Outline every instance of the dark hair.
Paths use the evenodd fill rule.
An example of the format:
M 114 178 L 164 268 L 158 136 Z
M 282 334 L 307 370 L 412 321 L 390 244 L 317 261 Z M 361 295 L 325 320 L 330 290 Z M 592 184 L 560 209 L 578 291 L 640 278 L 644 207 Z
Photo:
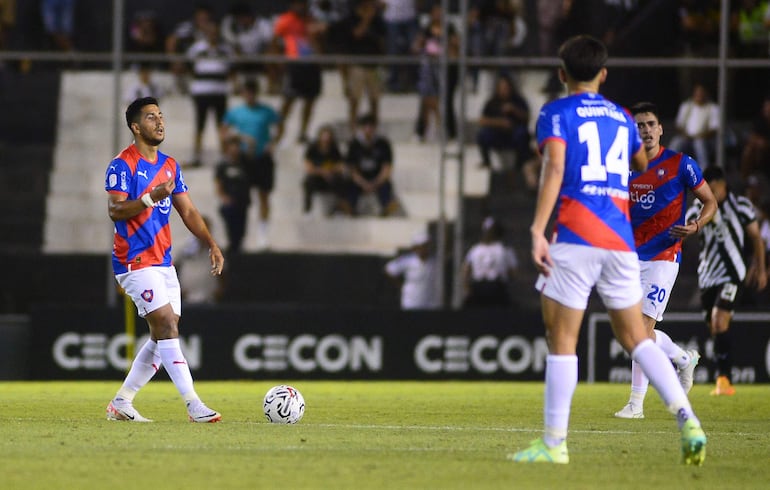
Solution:
M 369 125 L 373 125 L 375 126 L 377 125 L 377 121 L 376 117 L 372 114 L 371 113 L 367 113 L 367 114 L 362 115 L 358 118 L 357 122 L 359 126 Z
M 571 78 L 579 82 L 592 81 L 605 65 L 608 57 L 608 53 L 604 44 L 596 38 L 586 35 L 579 35 L 571 38 L 564 42 L 560 48 L 558 55 L 562 62 L 563 68 Z
M 639 102 L 631 107 L 631 112 L 634 116 L 638 114 L 645 113 L 651 113 L 659 120 L 659 116 L 658 109 L 656 105 L 650 102 Z
M 243 82 L 243 89 L 246 90 L 251 91 L 257 94 L 259 93 L 259 83 L 257 79 L 255 78 L 249 78 Z
M 126 110 L 125 116 L 127 125 L 130 130 L 132 123 L 137 122 L 140 115 L 143 107 L 149 105 L 159 105 L 157 99 L 153 97 L 143 97 L 137 99 L 130 103 Z
M 719 167 L 715 165 L 708 166 L 703 172 L 703 177 L 705 181 L 709 183 L 716 180 L 725 180 L 725 174 L 723 170 Z

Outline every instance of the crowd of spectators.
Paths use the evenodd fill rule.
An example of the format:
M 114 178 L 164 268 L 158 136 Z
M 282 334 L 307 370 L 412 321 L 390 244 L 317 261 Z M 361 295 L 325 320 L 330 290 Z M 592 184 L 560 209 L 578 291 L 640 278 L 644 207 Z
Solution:
M 553 57 L 561 41 L 576 33 L 589 33 L 605 42 L 614 56 L 665 56 L 714 57 L 718 54 L 721 0 L 682 0 L 670 2 L 642 2 L 603 0 L 470 0 L 467 19 L 449 12 L 450 26 L 443 30 L 441 2 L 425 0 L 291 0 L 267 7 L 263 2 L 196 3 L 185 20 L 169 25 L 164 13 L 143 7 L 134 11 L 127 5 L 125 48 L 131 53 L 175 55 L 173 61 L 136 63 L 137 82 L 124 93 L 125 100 L 147 95 L 161 97 L 170 90 L 190 95 L 196 111 L 192 164 L 202 164 L 202 132 L 212 111 L 220 136 L 216 182 L 231 250 L 236 251 L 242 246 L 246 210 L 250 204 L 248 188 L 258 187 L 260 235 L 266 235 L 272 184 L 272 150 L 298 98 L 302 105 L 298 133 L 289 137 L 305 147 L 302 209 L 311 211 L 316 193 L 331 195 L 326 214 L 356 215 L 361 194 L 375 195 L 382 215 L 397 213 L 398 204 L 390 176 L 393 168 L 392 142 L 377 130 L 382 92 L 414 94 L 419 102 L 413 115 L 415 140 L 433 142 L 439 130 L 450 140 L 457 135 L 456 90 L 481 91 L 486 101 L 482 112 L 467 118 L 479 122 L 476 137 L 482 166 L 492 166 L 492 154 L 514 153 L 528 188 L 536 186 L 538 162 L 530 131 L 530 109 L 520 91 L 515 70 L 470 63 L 468 87 L 458 87 L 460 76 L 453 63 L 441 74 L 440 54 L 446 53 L 453 62 L 463 51 L 471 57 L 531 56 Z M 740 189 L 758 196 L 767 195 L 770 178 L 770 93 L 766 94 L 770 69 L 756 68 L 731 71 L 727 107 L 719 107 L 709 94 L 717 90 L 713 67 L 672 67 L 678 90 L 664 89 L 676 99 L 679 111 L 672 111 L 668 146 L 692 154 L 703 168 L 715 163 L 719 131 L 734 138 L 732 165 Z M 770 2 L 766 0 L 730 1 L 729 57 L 766 59 L 770 53 Z M 69 52 L 92 50 L 81 33 L 91 27 L 79 24 L 78 0 L 40 0 L 35 6 L 46 49 Z M 322 124 L 314 138 L 308 134 L 315 104 L 322 93 L 323 70 L 339 70 L 347 103 L 345 141 L 339 142 L 333 124 Z M 14 32 L 21 32 L 27 15 L 17 16 L 21 2 L 0 0 L 0 50 L 38 48 L 13 40 Z M 629 103 L 645 97 L 644 84 L 655 84 L 654 77 L 625 77 L 615 68 L 612 76 L 626 93 L 612 97 Z M 259 114 L 256 122 L 236 111 L 225 116 L 230 95 L 243 95 L 247 107 Z M 283 96 L 280 106 L 274 109 L 257 101 L 256 77 L 265 80 L 265 93 Z M 322 53 L 361 56 L 353 63 L 319 64 L 311 57 Z M 153 70 L 167 70 L 175 75 L 175 87 L 161 87 L 152 78 Z M 413 63 L 383 63 L 378 56 L 413 56 Z M 478 74 L 485 69 L 493 74 L 494 87 L 480 87 Z M 551 79 L 542 89 L 550 97 L 559 93 L 558 81 Z M 758 197 L 753 201 L 766 220 L 768 200 Z M 752 121 L 748 126 L 733 125 L 730 116 Z M 439 81 L 446 80 L 446 97 L 440 101 Z M 727 115 L 727 128 L 720 128 L 723 114 Z M 460 44 L 462 30 L 465 34 L 466 45 Z

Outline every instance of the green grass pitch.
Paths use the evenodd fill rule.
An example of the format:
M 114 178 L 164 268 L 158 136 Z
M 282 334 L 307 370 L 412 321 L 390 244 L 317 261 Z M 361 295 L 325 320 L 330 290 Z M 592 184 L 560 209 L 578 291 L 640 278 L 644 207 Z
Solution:
M 265 422 L 261 406 L 264 393 L 280 381 L 198 382 L 195 387 L 206 403 L 224 414 L 219 424 L 189 424 L 180 396 L 168 380 L 151 381 L 134 402 L 139 411 L 156 422 L 147 424 L 106 421 L 104 409 L 120 382 L 0 382 L 0 489 L 85 489 L 130 488 L 152 490 L 175 489 L 416 489 L 559 488 L 613 489 L 770 488 L 770 391 L 767 386 L 738 385 L 735 397 L 711 398 L 708 385 L 695 385 L 690 397 L 709 437 L 708 455 L 702 468 L 680 465 L 677 426 L 654 391 L 649 391 L 643 420 L 619 420 L 611 415 L 626 403 L 629 386 L 617 384 L 579 384 L 573 402 L 569 442 L 570 465 L 519 464 L 506 461 L 506 454 L 523 447 L 541 434 L 543 383 L 493 382 L 348 382 L 290 381 L 304 395 L 308 409 L 298 425 L 275 425 Z

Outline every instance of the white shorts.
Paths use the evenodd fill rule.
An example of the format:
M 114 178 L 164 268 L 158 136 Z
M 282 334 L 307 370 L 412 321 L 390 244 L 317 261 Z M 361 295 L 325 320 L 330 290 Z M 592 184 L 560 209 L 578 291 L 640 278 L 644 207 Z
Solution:
M 664 312 L 669 301 L 670 295 L 678 275 L 679 267 L 679 263 L 675 262 L 658 260 L 660 261 L 640 261 L 641 277 L 641 284 L 643 293 L 642 310 L 643 314 L 658 321 L 662 321 Z
M 114 276 L 118 283 L 132 299 L 137 308 L 139 316 L 143 318 L 148 314 L 167 304 L 171 305 L 175 314 L 181 317 L 181 290 L 176 270 L 174 266 L 167 267 L 163 266 L 152 266 Z
M 580 245 L 564 243 L 557 243 L 550 246 L 550 254 L 554 264 L 548 277 L 540 275 L 535 286 L 542 294 L 570 308 L 586 310 L 591 291 L 594 285 L 606 308 L 612 310 L 625 309 L 639 302 L 642 296 L 638 255 L 634 252 L 615 251 Z

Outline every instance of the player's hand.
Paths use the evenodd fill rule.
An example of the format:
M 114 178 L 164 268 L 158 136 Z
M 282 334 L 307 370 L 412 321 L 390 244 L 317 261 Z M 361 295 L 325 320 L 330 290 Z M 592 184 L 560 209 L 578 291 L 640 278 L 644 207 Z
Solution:
M 553 262 L 550 255 L 549 248 L 549 243 L 543 234 L 534 232 L 531 234 L 532 240 L 532 249 L 531 251 L 534 264 L 540 273 L 547 277 L 550 273 L 550 271 L 553 266 Z
M 676 225 L 672 227 L 669 231 L 669 235 L 674 238 L 683 239 L 688 236 L 693 235 L 699 232 L 699 227 L 694 220 L 684 225 Z
M 214 245 L 209 250 L 209 254 L 211 262 L 211 274 L 216 276 L 221 274 L 223 270 L 224 258 L 222 253 L 218 246 Z
M 150 195 L 153 201 L 156 202 L 160 201 L 171 195 L 175 187 L 175 182 L 172 176 L 168 181 L 155 187 L 151 190 Z

